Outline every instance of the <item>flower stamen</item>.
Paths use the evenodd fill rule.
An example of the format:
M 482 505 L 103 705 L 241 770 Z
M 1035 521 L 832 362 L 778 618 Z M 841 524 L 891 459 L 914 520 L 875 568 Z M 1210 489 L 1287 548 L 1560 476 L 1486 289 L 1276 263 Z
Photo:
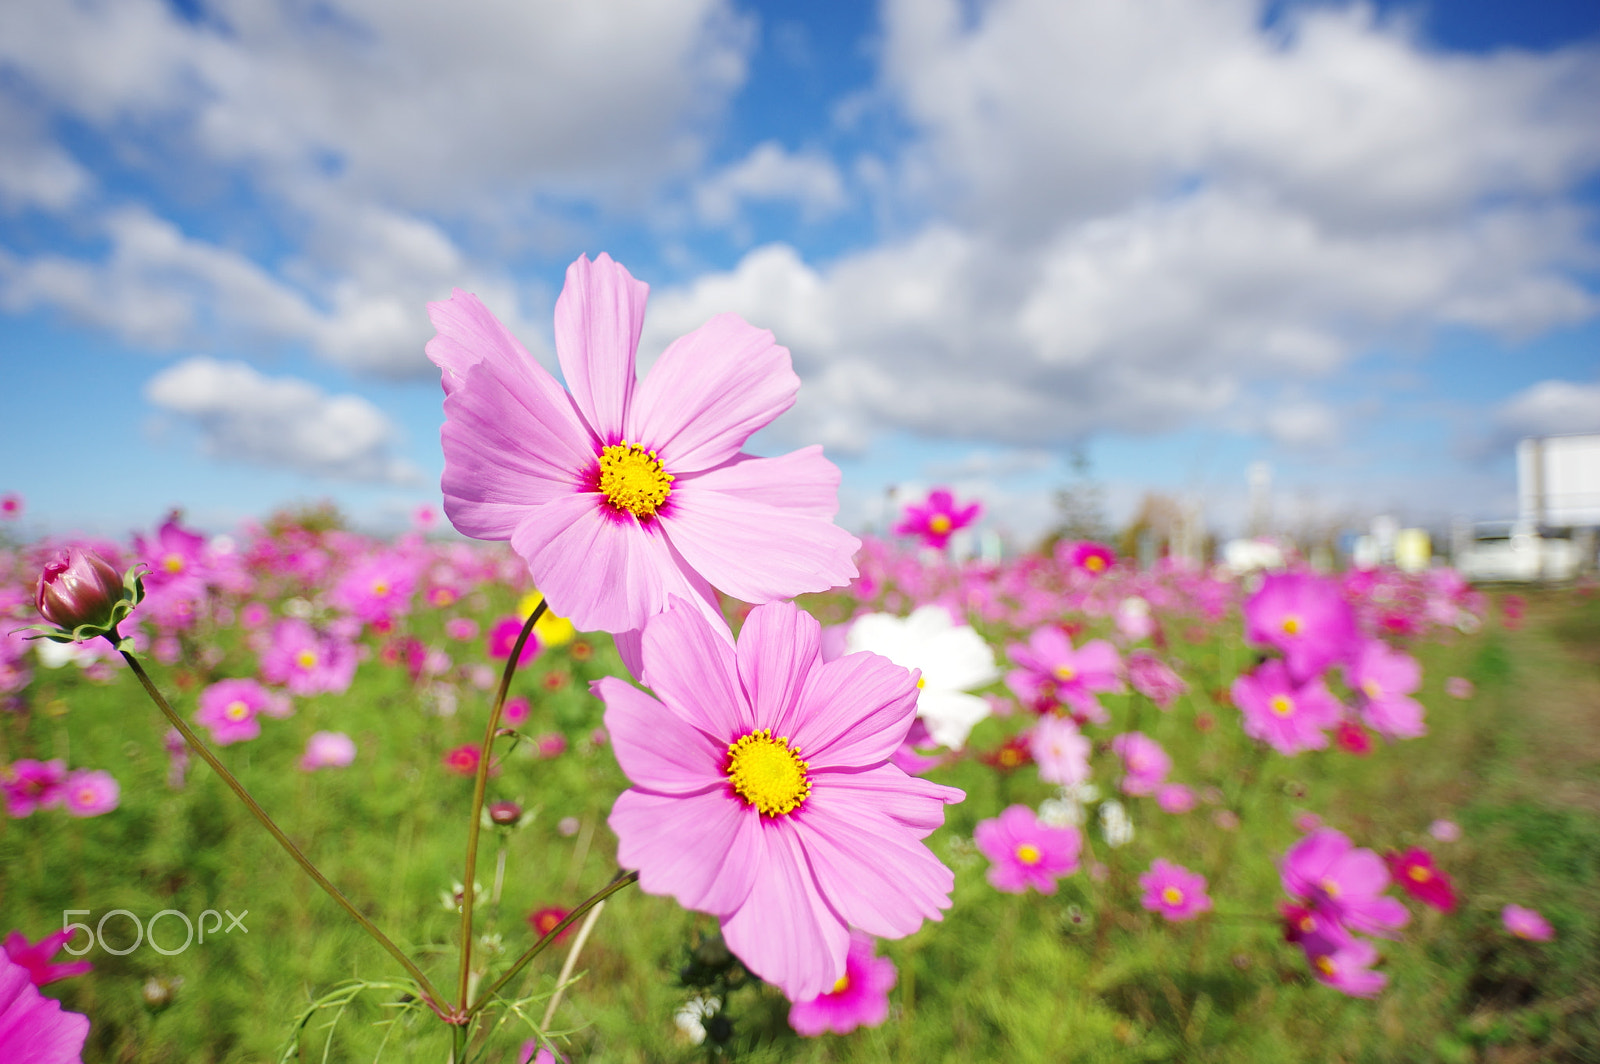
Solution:
M 642 446 L 624 441 L 603 448 L 599 457 L 599 489 L 616 510 L 629 512 L 641 519 L 653 517 L 669 497 L 674 476 L 666 472 L 655 451 L 646 451 Z
M 727 776 L 736 793 L 766 816 L 786 815 L 799 807 L 808 797 L 811 785 L 807 775 L 808 763 L 799 758 L 799 748 L 790 748 L 788 737 L 773 738 L 768 730 L 762 729 L 744 736 L 728 746 Z

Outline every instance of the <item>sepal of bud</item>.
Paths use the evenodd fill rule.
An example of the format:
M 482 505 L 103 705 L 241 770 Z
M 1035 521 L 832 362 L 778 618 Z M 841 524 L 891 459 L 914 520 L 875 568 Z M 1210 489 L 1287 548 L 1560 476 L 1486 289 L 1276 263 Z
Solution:
M 33 625 L 17 630 L 34 632 L 27 638 L 43 638 L 60 643 L 81 642 L 103 636 L 110 638 L 119 650 L 128 649 L 132 642 L 118 634 L 117 627 L 144 598 L 144 565 L 137 565 L 120 575 L 108 562 L 94 551 L 73 547 L 63 552 L 46 565 L 36 587 L 36 607 L 50 625 Z

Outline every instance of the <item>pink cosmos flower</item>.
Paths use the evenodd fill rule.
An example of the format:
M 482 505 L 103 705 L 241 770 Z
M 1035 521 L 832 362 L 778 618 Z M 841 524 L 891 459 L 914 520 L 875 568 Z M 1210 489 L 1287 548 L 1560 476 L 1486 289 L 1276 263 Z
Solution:
M 43 762 L 31 759 L 20 759 L 0 772 L 0 787 L 4 792 L 8 814 L 16 819 L 30 815 L 37 809 L 59 807 L 65 799 L 64 785 L 67 778 L 65 763 L 58 759 Z
M 346 734 L 337 732 L 319 731 L 308 738 L 306 750 L 299 763 L 301 769 L 307 771 L 328 767 L 345 767 L 352 763 L 356 754 L 355 744 Z
M 1172 922 L 1191 919 L 1212 908 L 1212 900 L 1207 893 L 1207 880 L 1202 874 L 1192 872 L 1181 866 L 1157 857 L 1152 864 L 1150 870 L 1139 878 L 1139 885 L 1146 892 L 1140 903 L 1148 910 L 1159 913 Z
M 44 986 L 56 981 L 86 973 L 92 969 L 92 963 L 85 961 L 71 961 L 58 964 L 52 962 L 52 958 L 72 937 L 74 930 L 67 929 L 46 936 L 32 944 L 20 931 L 12 930 L 4 939 L 4 951 L 11 961 L 27 970 L 34 986 Z
M 1083 839 L 1077 828 L 1071 826 L 1053 827 L 1040 823 L 1034 811 L 1025 805 L 1011 805 L 996 818 L 980 821 L 974 830 L 974 840 L 979 851 L 992 862 L 986 878 L 999 891 L 1021 894 L 1031 887 L 1043 894 L 1055 894 L 1058 878 L 1077 872 Z
M 1547 920 L 1536 910 L 1515 904 L 1507 904 L 1502 911 L 1502 921 L 1507 930 L 1518 937 L 1534 941 L 1550 941 L 1554 936 L 1554 930 Z
M 527 618 L 510 615 L 497 620 L 489 633 L 487 651 L 490 657 L 496 660 L 508 659 Z M 542 648 L 537 632 L 530 632 L 518 660 L 518 666 L 525 666 L 537 657 Z
M 1430 825 L 1428 830 L 1431 837 L 1440 842 L 1451 842 L 1458 841 L 1461 837 L 1461 830 L 1458 824 L 1450 820 L 1441 818 L 1433 821 Z
M 811 1000 L 844 976 L 849 926 L 879 937 L 902 938 L 949 906 L 954 877 L 921 841 L 943 822 L 942 804 L 962 800 L 963 792 L 908 776 L 889 762 L 916 714 L 916 677 L 880 656 L 864 652 L 823 663 L 818 622 L 787 601 L 753 608 L 736 642 L 689 603 L 676 600 L 643 630 L 642 658 L 655 698 L 612 676 L 599 679 L 593 689 L 606 705 L 605 724 L 619 763 L 633 785 L 617 799 L 608 822 L 619 839 L 618 862 L 640 871 L 639 887 L 719 918 L 727 945 L 753 973 L 779 986 L 791 1000 Z
M 64 783 L 64 804 L 67 812 L 76 817 L 90 817 L 105 814 L 118 807 L 120 795 L 120 787 L 114 778 L 105 771 L 80 769 L 73 772 Z
M 341 693 L 348 689 L 354 677 L 357 662 L 355 645 L 329 634 L 320 634 L 305 621 L 295 618 L 285 618 L 274 626 L 267 645 L 260 655 L 261 677 L 269 683 L 287 686 L 291 693 L 302 696 L 323 693 Z
M 1163 783 L 1172 766 L 1171 760 L 1159 743 L 1140 732 L 1129 732 L 1114 737 L 1111 743 L 1112 749 L 1123 761 L 1124 775 L 1119 788 L 1125 793 L 1131 795 L 1150 795 Z
M 20 517 L 24 508 L 24 499 L 19 493 L 9 492 L 0 496 L 0 520 L 14 520 Z
M 1068 556 L 1069 564 L 1078 571 L 1093 577 L 1097 577 L 1107 572 L 1116 564 L 1116 554 L 1104 544 L 1090 541 L 1082 541 L 1071 546 Z
M 1335 743 L 1340 749 L 1358 756 L 1364 756 L 1370 753 L 1373 747 L 1373 742 L 1370 735 L 1362 725 L 1354 721 L 1345 719 L 1339 722 L 1335 729 Z
M 1461 677 L 1449 677 L 1445 683 L 1445 691 L 1450 697 L 1461 700 L 1469 699 L 1473 696 L 1475 689 L 1471 681 Z
M 861 1026 L 870 1027 L 881 1025 L 888 1016 L 888 992 L 895 984 L 897 976 L 896 966 L 889 959 L 876 957 L 876 940 L 859 932 L 852 932 L 846 958 L 845 973 L 828 992 L 809 1000 L 794 1003 L 789 1014 L 790 1025 L 800 1036 L 815 1037 L 829 1031 L 838 1034 L 847 1034 Z
M 1011 643 L 1006 651 L 1019 668 L 1006 674 L 1005 683 L 1019 699 L 1039 712 L 1045 712 L 1057 702 L 1066 704 L 1081 721 L 1103 723 L 1108 719 L 1096 693 L 1121 691 L 1120 658 L 1115 648 L 1105 640 L 1095 639 L 1074 650 L 1068 636 L 1055 625 L 1046 625 L 1033 631 L 1027 644 Z
M 840 473 L 814 446 L 776 458 L 757 458 L 739 450 L 749 436 L 792 405 L 799 385 L 786 350 L 733 314 L 723 314 L 668 346 L 642 381 L 636 380 L 634 362 L 649 288 L 604 254 L 592 263 L 583 256 L 571 265 L 555 309 L 555 348 L 569 394 L 472 295 L 457 290 L 449 301 L 428 305 L 437 334 L 426 353 L 441 368 L 445 399 L 443 494 L 446 513 L 457 530 L 473 538 L 510 541 L 554 611 L 585 631 L 637 632 L 676 595 L 690 600 L 710 619 L 719 617 L 713 587 L 746 602 L 765 602 L 845 584 L 857 574 L 851 559 L 861 543 L 832 522 Z
M 1344 658 L 1353 647 L 1358 634 L 1354 615 L 1337 582 L 1308 573 L 1268 574 L 1259 590 L 1246 601 L 1244 608 L 1247 638 L 1254 644 L 1271 646 L 1282 652 L 1292 677 L 1302 682 L 1322 672 L 1327 666 Z
M 502 710 L 502 720 L 507 727 L 518 728 L 527 721 L 531 714 L 531 704 L 525 696 L 514 696 L 507 699 Z
M 481 747 L 471 743 L 458 746 L 446 752 L 442 760 L 444 767 L 453 774 L 470 777 L 476 774 L 482 755 Z
M 452 617 L 445 622 L 444 630 L 448 637 L 457 641 L 469 641 L 477 637 L 479 630 L 478 622 L 472 618 L 464 617 Z M 509 647 L 505 653 L 509 656 Z
M 892 529 L 896 535 L 915 536 L 920 538 L 924 546 L 939 549 L 945 548 L 950 537 L 954 532 L 970 525 L 978 518 L 982 509 L 981 503 L 975 502 L 959 510 L 950 491 L 940 488 L 932 491 L 925 503 L 907 505 L 901 522 Z
M 1386 937 L 1409 920 L 1409 912 L 1398 900 L 1382 895 L 1389 884 L 1389 875 L 1383 860 L 1371 850 L 1354 848 L 1349 839 L 1338 830 L 1323 828 L 1305 837 L 1288 850 L 1279 868 L 1285 890 L 1303 904 L 1347 929 Z
M 1157 788 L 1156 797 L 1158 805 L 1164 812 L 1177 815 L 1190 812 L 1196 807 L 1198 799 L 1193 790 L 1186 785 L 1173 783 L 1168 783 Z
M 1040 778 L 1045 782 L 1063 785 L 1072 785 L 1084 782 L 1089 778 L 1092 743 L 1071 720 L 1049 714 L 1039 719 L 1029 736 L 1028 750 L 1039 769 Z
M 1405 892 L 1423 903 L 1448 913 L 1455 910 L 1457 897 L 1449 877 L 1437 867 L 1431 854 L 1420 848 L 1414 847 L 1402 853 L 1390 853 L 1385 856 L 1386 864 L 1397 882 Z
M 334 587 L 330 597 L 333 603 L 369 624 L 386 624 L 409 613 L 411 596 L 416 586 L 416 566 L 403 555 L 391 551 L 378 554 L 353 567 Z
M 29 969 L 12 961 L 8 956 L 0 955 L 0 1059 L 18 1064 L 81 1064 L 81 1052 L 89 1030 L 88 1017 L 63 1010 L 59 1002 L 41 995 L 31 979 Z
M 558 757 L 568 749 L 568 742 L 564 734 L 557 732 L 543 733 L 535 739 L 534 746 L 537 756 L 543 759 L 550 759 Z
M 1350 687 L 1359 692 L 1357 711 L 1364 723 L 1391 740 L 1415 738 L 1426 733 L 1423 706 L 1410 696 L 1421 684 L 1421 667 L 1411 656 L 1392 649 L 1381 640 L 1369 639 L 1360 642 L 1359 647 L 1344 669 Z
M 288 697 L 280 693 L 271 692 L 254 681 L 246 679 L 228 679 L 212 684 L 201 693 L 196 720 L 209 729 L 213 742 L 220 746 L 257 737 L 261 733 L 257 716 L 262 713 L 276 717 L 287 717 L 291 711 Z
M 1337 943 L 1315 936 L 1308 936 L 1301 943 L 1314 974 L 1320 981 L 1350 996 L 1370 997 L 1378 993 L 1387 984 L 1387 976 L 1371 970 L 1371 966 L 1378 961 L 1378 953 L 1370 943 L 1362 939 L 1349 938 Z
M 1168 710 L 1175 700 L 1187 690 L 1187 683 L 1152 651 L 1139 648 L 1128 655 L 1127 664 L 1129 682 L 1136 691 L 1148 698 L 1163 710 Z
M 1292 756 L 1303 750 L 1324 748 L 1329 744 L 1325 729 L 1335 726 L 1342 717 L 1342 705 L 1327 689 L 1320 677 L 1301 683 L 1296 683 L 1284 661 L 1270 660 L 1236 679 L 1231 689 L 1232 701 L 1242 711 L 1244 732 L 1251 737 L 1266 742 L 1281 753 Z

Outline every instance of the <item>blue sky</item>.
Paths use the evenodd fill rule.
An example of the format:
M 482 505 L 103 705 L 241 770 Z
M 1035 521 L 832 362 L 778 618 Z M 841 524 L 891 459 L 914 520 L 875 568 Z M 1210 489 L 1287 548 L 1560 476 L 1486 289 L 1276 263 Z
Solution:
M 653 288 L 642 359 L 719 311 L 738 311 L 791 349 L 803 383 L 797 407 L 751 443 L 765 454 L 820 441 L 844 471 L 840 521 L 857 529 L 884 521 L 885 492 L 945 484 L 988 503 L 990 524 L 1024 540 L 1050 525 L 1054 489 L 1074 482 L 1071 455 L 1086 454 L 1116 519 L 1149 491 L 1200 499 L 1218 531 L 1238 528 L 1251 462 L 1271 463 L 1277 516 L 1287 530 L 1360 523 L 1380 511 L 1427 523 L 1513 511 L 1511 446 L 1519 434 L 1600 430 L 1600 9 L 1591 2 L 1463 0 L 1422 4 L 1201 0 L 885 0 L 884 4 L 589 0 L 583 5 L 336 0 L 315 5 L 193 0 L 64 1 L 14 12 L 0 46 L 0 441 L 7 455 L 0 488 L 26 497 L 25 531 L 121 533 L 178 506 L 213 530 L 291 502 L 333 498 L 366 528 L 393 527 L 438 492 L 440 397 L 424 305 L 458 286 L 476 292 L 551 367 L 550 312 L 568 262 L 606 250 Z

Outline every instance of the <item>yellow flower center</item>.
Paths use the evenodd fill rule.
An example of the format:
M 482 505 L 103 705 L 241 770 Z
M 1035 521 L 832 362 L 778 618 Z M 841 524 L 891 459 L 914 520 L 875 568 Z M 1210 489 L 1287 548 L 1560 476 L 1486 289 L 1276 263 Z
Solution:
M 1106 563 L 1104 558 L 1099 555 L 1090 555 L 1084 559 L 1084 567 L 1093 572 L 1098 573 L 1105 569 Z
M 925 677 L 919 676 L 917 680 L 916 685 L 919 690 L 924 689 L 926 684 Z
M 847 974 L 839 978 L 835 983 L 832 989 L 831 993 L 836 994 L 841 994 L 851 985 Z
M 1269 703 L 1269 707 L 1274 714 L 1281 716 L 1286 716 L 1292 713 L 1294 709 L 1294 705 L 1291 699 L 1284 695 L 1277 695 L 1272 698 Z
M 389 591 L 389 586 L 386 581 L 378 580 L 372 586 L 372 591 L 373 595 L 380 598 L 388 595 Z
M 1297 635 L 1301 631 L 1302 624 L 1301 620 L 1295 616 L 1291 615 L 1285 617 L 1281 623 L 1282 630 L 1286 635 L 1293 636 Z
M 1184 900 L 1182 892 L 1174 886 L 1167 886 L 1161 893 L 1162 900 L 1169 905 L 1176 906 L 1181 904 Z
M 1309 914 L 1299 920 L 1299 927 L 1302 932 L 1309 933 L 1315 930 L 1317 926 L 1316 920 Z
M 789 747 L 787 737 L 773 738 L 768 730 L 763 729 L 744 736 L 728 746 L 727 775 L 735 791 L 763 814 L 770 816 L 788 814 L 801 805 L 807 797 L 811 786 L 807 775 L 808 763 L 799 758 L 800 749 Z
M 1069 682 L 1073 680 L 1076 674 L 1074 669 L 1068 665 L 1063 664 L 1057 666 L 1054 670 L 1054 674 L 1059 681 L 1064 682 Z
M 670 494 L 673 476 L 665 471 L 655 452 L 625 441 L 607 446 L 601 451 L 599 487 L 614 508 L 630 512 L 642 519 L 654 516 Z
M 227 705 L 224 710 L 224 715 L 228 720 L 236 722 L 243 720 L 249 716 L 249 706 L 241 700 L 234 700 Z
M 77 793 L 77 800 L 79 805 L 87 806 L 94 804 L 97 800 L 98 796 L 95 790 L 88 788 L 82 788 Z
M 1329 878 L 1324 878 L 1321 882 L 1320 886 L 1328 898 L 1335 899 L 1340 895 L 1340 890 L 1337 883 Z
M 1407 870 L 1408 876 L 1413 880 L 1419 883 L 1428 882 L 1432 877 L 1432 872 L 1427 868 L 1420 865 L 1414 865 Z
M 948 515 L 941 513 L 932 516 L 929 521 L 929 529 L 936 534 L 943 534 L 949 532 L 952 526 L 952 521 Z
M 1328 956 L 1322 955 L 1315 958 L 1315 965 L 1325 976 L 1332 977 L 1336 974 L 1336 967 Z
M 175 553 L 170 553 L 163 558 L 162 565 L 167 572 L 175 574 L 181 572 L 184 568 L 184 559 L 179 555 Z
M 318 661 L 317 654 L 312 650 L 306 649 L 299 652 L 295 659 L 296 663 L 300 668 L 308 670 L 315 667 Z
M 1032 844 L 1025 843 L 1018 846 L 1015 852 L 1017 857 L 1022 863 L 1030 865 L 1037 864 L 1042 856 L 1040 850 Z
M 1368 679 L 1361 684 L 1362 691 L 1371 699 L 1377 700 L 1382 694 L 1381 688 L 1375 680 Z

